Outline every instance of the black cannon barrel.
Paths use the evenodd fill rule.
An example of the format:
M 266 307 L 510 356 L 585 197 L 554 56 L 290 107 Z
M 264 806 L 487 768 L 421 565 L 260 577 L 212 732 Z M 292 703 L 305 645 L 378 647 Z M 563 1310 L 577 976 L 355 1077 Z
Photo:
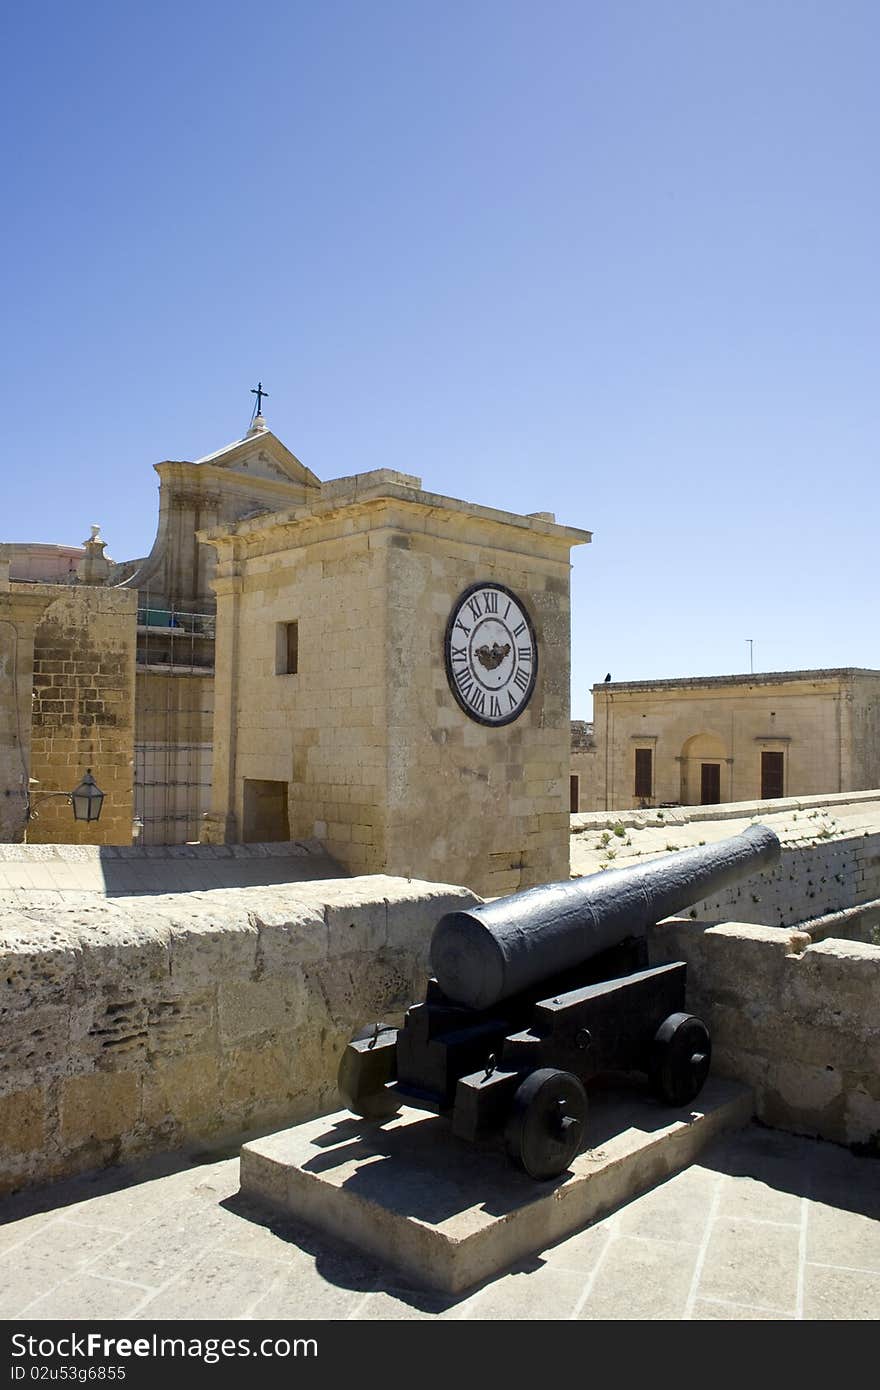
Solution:
M 437 923 L 431 942 L 431 967 L 443 992 L 454 1002 L 482 1010 L 579 964 L 628 937 L 643 935 L 649 926 L 777 861 L 780 853 L 779 838 L 767 827 L 753 824 L 742 833 L 716 843 L 670 854 L 637 866 L 601 872 L 579 880 L 544 885 L 470 909 L 447 914 Z

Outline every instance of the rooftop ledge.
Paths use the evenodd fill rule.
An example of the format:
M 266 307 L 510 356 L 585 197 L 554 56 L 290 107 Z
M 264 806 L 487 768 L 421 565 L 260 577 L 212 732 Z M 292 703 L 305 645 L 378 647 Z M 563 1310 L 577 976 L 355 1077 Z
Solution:
M 322 483 L 314 499 L 305 504 L 233 523 L 202 530 L 196 534 L 201 542 L 212 542 L 239 537 L 245 538 L 264 535 L 278 528 L 294 526 L 308 520 L 329 519 L 348 510 L 385 501 L 403 502 L 426 512 L 441 511 L 456 513 L 499 525 L 511 526 L 571 545 L 589 544 L 592 538 L 591 531 L 557 524 L 548 511 L 522 515 L 422 490 L 421 478 L 387 469 L 379 469 Z

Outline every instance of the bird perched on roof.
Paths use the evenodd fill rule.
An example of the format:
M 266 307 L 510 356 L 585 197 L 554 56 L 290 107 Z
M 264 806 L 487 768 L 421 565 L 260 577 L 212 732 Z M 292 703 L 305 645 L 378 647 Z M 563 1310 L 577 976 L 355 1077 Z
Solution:
M 606 674 L 606 675 L 603 683 L 607 683 L 611 681 L 611 674 L 610 672 Z

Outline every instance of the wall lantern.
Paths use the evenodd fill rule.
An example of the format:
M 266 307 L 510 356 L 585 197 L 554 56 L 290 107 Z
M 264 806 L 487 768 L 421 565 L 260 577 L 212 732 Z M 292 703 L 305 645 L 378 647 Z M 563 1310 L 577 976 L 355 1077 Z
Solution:
M 85 776 L 77 787 L 69 794 L 74 813 L 74 818 L 78 821 L 95 822 L 99 819 L 105 795 L 98 787 L 91 774 L 91 769 L 87 769 Z
M 98 787 L 91 774 L 91 769 L 88 769 L 80 784 L 71 792 L 29 792 L 27 802 L 27 817 L 28 821 L 38 818 L 38 813 L 33 804 L 35 799 L 62 796 L 72 805 L 75 820 L 85 822 L 97 822 L 100 816 L 105 795 Z M 30 777 L 29 784 L 36 784 L 36 779 Z

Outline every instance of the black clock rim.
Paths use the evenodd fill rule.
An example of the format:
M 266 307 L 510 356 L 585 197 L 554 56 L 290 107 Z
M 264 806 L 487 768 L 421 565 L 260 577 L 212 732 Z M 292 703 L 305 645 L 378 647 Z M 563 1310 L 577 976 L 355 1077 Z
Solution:
M 474 582 L 460 593 L 454 602 L 446 623 L 444 641 L 444 658 L 448 685 L 457 703 L 464 713 L 475 722 L 490 728 L 499 728 L 514 722 L 522 715 L 529 706 L 535 687 L 539 663 L 538 642 L 531 616 L 522 598 L 507 586 L 492 580 Z M 500 719 L 490 719 L 479 714 L 463 700 L 458 691 L 453 675 L 451 661 L 451 636 L 455 621 L 462 605 L 472 593 L 487 589 L 492 589 L 505 594 L 515 602 L 523 615 L 530 635 L 534 654 L 533 668 L 529 683 L 517 709 Z

